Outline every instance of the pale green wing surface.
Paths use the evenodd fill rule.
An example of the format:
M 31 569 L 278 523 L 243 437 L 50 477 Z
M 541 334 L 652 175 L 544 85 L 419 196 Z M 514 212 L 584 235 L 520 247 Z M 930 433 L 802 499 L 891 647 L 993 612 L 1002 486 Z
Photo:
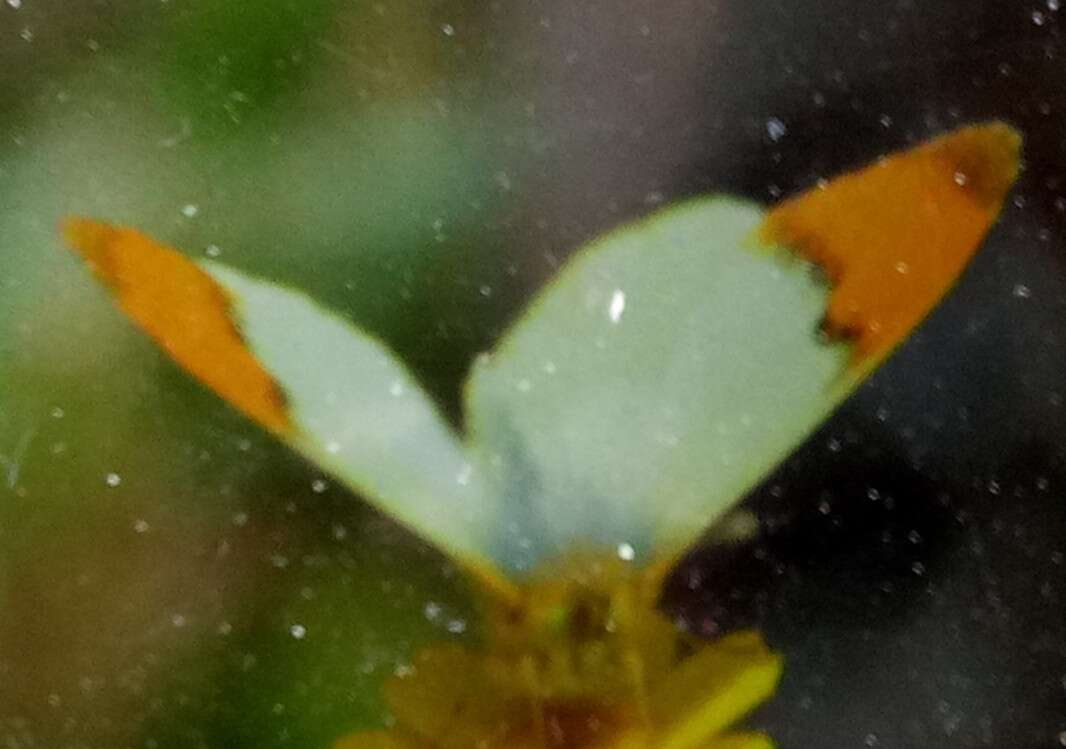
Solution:
M 335 314 L 326 311 L 303 294 L 252 278 L 219 264 L 203 262 L 202 267 L 231 295 L 232 313 L 249 348 L 282 389 L 291 426 L 280 436 L 311 460 L 351 486 L 375 504 L 454 555 L 470 560 L 482 559 L 484 518 L 496 513 L 476 468 L 465 457 L 461 442 L 412 375 L 385 346 Z
M 731 198 L 693 200 L 611 233 L 583 250 L 541 294 L 491 355 L 481 359 L 473 371 L 466 394 L 470 448 L 500 496 L 507 525 L 499 529 L 491 553 L 506 569 L 519 570 L 566 549 L 605 545 L 647 560 L 680 552 L 791 451 L 848 393 L 840 381 L 847 368 L 848 347 L 827 344 L 817 335 L 829 291 L 807 265 L 781 253 L 752 248 L 752 236 L 764 215 L 760 208 Z

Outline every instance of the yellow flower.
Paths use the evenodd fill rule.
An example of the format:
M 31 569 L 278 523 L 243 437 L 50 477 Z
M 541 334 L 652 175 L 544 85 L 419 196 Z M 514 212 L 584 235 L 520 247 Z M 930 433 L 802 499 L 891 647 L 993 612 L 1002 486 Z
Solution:
M 392 730 L 353 734 L 336 743 L 333 749 L 760 749 L 774 746 L 764 734 L 730 730 L 734 724 L 773 693 L 782 669 L 781 659 L 768 650 L 759 634 L 750 631 L 731 634 L 709 645 L 683 633 L 655 608 L 660 573 L 641 572 L 615 559 L 580 557 L 551 568 L 523 586 L 516 601 L 488 603 L 486 640 L 479 649 L 450 645 L 431 646 L 418 654 L 411 666 L 395 674 L 385 686 L 385 700 L 397 724 Z

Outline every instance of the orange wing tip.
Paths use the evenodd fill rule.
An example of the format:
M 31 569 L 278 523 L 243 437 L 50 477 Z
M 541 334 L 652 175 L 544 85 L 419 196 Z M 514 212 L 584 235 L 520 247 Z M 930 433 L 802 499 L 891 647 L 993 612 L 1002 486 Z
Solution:
M 787 247 L 822 267 L 833 287 L 825 315 L 825 331 L 832 337 L 853 340 L 852 368 L 868 372 L 907 337 L 952 286 L 996 220 L 1021 167 L 1022 134 L 1003 122 L 966 127 L 886 158 L 860 171 L 846 174 L 784 202 L 771 211 L 757 233 L 761 242 Z
M 156 242 L 138 231 L 79 217 L 65 219 L 61 228 L 66 241 L 89 265 L 115 296 L 119 307 L 181 366 L 228 402 L 274 433 L 286 431 L 290 424 L 282 390 L 246 345 L 230 314 L 230 301 L 224 289 L 200 267 L 175 250 Z

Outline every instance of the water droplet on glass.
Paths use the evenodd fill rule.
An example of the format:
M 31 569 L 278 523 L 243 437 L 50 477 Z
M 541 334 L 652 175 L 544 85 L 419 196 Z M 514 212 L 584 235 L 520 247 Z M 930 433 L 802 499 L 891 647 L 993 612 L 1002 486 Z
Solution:
M 787 127 L 783 121 L 775 117 L 772 117 L 766 121 L 766 130 L 769 137 L 773 142 L 779 142 L 787 133 Z
M 622 290 L 618 289 L 613 291 L 610 303 L 608 309 L 608 317 L 612 323 L 618 323 L 620 320 L 626 308 L 626 295 Z

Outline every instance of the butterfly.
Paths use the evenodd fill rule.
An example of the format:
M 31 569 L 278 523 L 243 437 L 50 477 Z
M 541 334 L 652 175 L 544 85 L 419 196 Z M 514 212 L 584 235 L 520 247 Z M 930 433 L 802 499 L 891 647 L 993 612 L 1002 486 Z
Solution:
M 995 221 L 1020 168 L 1021 135 L 1001 122 L 966 127 L 841 176 L 770 208 L 725 195 L 690 199 L 609 233 L 579 250 L 489 352 L 476 359 L 464 387 L 462 431 L 452 426 L 402 361 L 381 341 L 298 291 L 209 260 L 194 261 L 138 231 L 80 217 L 65 221 L 64 236 L 113 294 L 120 308 L 187 371 L 262 427 L 460 563 L 485 594 L 490 643 L 477 655 L 427 651 L 422 673 L 476 671 L 482 704 L 503 695 L 520 707 L 467 729 L 415 728 L 408 732 L 440 747 L 491 746 L 548 746 L 576 704 L 620 736 L 645 736 L 647 746 L 703 747 L 715 721 L 680 714 L 665 733 L 651 733 L 654 694 L 681 693 L 664 685 L 678 669 L 671 636 L 654 613 L 659 582 L 667 569 L 853 392 L 918 325 L 954 283 Z M 781 665 L 759 642 L 746 640 L 737 652 L 740 672 L 762 674 L 737 703 L 738 716 L 774 687 Z M 451 715 L 459 698 L 409 682 L 396 686 L 393 709 L 418 725 L 418 716 Z M 380 735 L 350 746 L 406 746 L 404 737 Z M 727 658 L 711 647 L 705 657 Z

